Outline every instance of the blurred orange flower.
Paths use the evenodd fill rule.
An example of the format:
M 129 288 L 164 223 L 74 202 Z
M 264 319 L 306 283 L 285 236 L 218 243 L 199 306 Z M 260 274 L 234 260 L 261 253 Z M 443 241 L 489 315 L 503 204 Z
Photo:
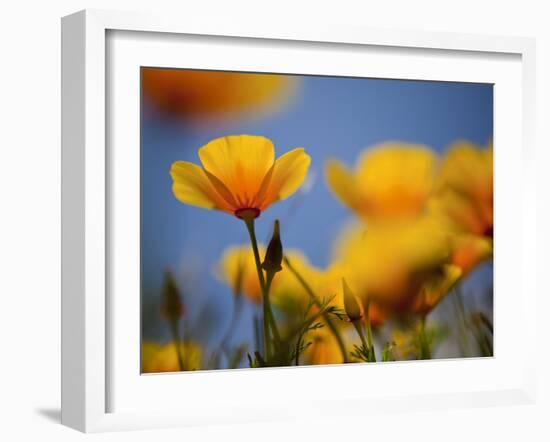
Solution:
M 161 110 L 169 113 L 180 114 L 191 118 L 196 117 L 228 115 L 247 113 L 256 114 L 269 106 L 274 107 L 288 98 L 296 81 L 294 77 L 282 75 L 177 69 L 145 68 L 142 71 L 142 87 L 144 96 L 157 106 Z
M 465 141 L 460 141 L 451 146 L 443 161 L 435 195 L 430 202 L 430 210 L 437 216 L 441 216 L 449 225 L 453 234 L 453 254 L 452 261 L 465 272 L 469 272 L 480 262 L 492 256 L 493 238 L 493 150 L 491 145 L 484 148 Z
M 304 354 L 304 361 L 309 365 L 343 364 L 343 359 L 342 354 L 335 337 L 326 327 L 321 328 L 310 333 L 305 336 L 305 342 L 312 342 L 305 351 Z
M 246 214 L 256 217 L 273 203 L 288 197 L 296 191 L 305 179 L 310 163 L 310 158 L 302 148 L 295 148 L 275 160 L 273 143 L 265 137 L 248 135 L 222 137 L 214 140 L 199 149 L 198 154 L 203 166 L 202 168 L 190 162 L 178 161 L 173 163 L 170 171 L 173 181 L 173 192 L 176 198 L 186 204 L 204 208 L 221 210 L 241 218 Z
M 490 238 L 468 234 L 455 234 L 452 239 L 452 263 L 462 269 L 464 274 L 468 273 L 474 269 L 478 264 L 490 258 L 493 253 L 493 242 Z
M 437 186 L 437 195 L 432 203 L 433 207 L 449 219 L 455 228 L 459 231 L 492 238 L 493 234 L 493 152 L 492 145 L 484 148 L 465 141 L 461 141 L 452 145 L 448 151 L 442 163 Z
M 149 341 L 142 342 L 141 352 L 142 368 L 142 373 L 151 373 L 174 372 L 180 371 L 176 346 L 175 341 L 164 345 Z M 200 347 L 191 342 L 179 343 L 181 353 L 183 356 L 183 369 L 188 371 L 201 369 L 202 353 Z
M 437 158 L 430 148 L 422 145 L 399 143 L 384 143 L 365 150 L 358 159 L 355 171 L 350 171 L 347 167 L 337 160 L 333 159 L 327 162 L 325 172 L 328 185 L 337 198 L 345 205 L 366 221 L 413 217 L 419 215 L 423 211 L 425 203 L 433 188 L 437 163 Z
M 454 284 L 459 275 L 454 270 L 448 274 L 449 279 L 440 278 L 441 271 L 447 276 L 446 266 L 451 255 L 450 238 L 444 227 L 433 218 L 424 216 L 414 221 L 384 225 L 378 224 L 367 229 L 361 225 L 350 226 L 343 231 L 336 243 L 335 252 L 335 261 L 339 267 L 339 271 L 344 277 L 354 292 L 365 301 L 370 300 L 374 315 L 377 307 L 383 312 L 389 310 L 403 313 L 408 312 L 415 313 L 426 310 L 428 305 L 435 306 L 447 292 L 446 285 L 451 278 Z

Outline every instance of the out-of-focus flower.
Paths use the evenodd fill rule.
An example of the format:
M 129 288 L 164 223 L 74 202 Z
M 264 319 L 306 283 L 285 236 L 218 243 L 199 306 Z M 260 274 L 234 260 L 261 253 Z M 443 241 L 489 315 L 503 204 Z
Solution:
M 177 349 L 174 341 L 164 345 L 154 342 L 146 341 L 142 343 L 141 353 L 142 365 L 142 373 L 149 373 L 175 372 L 180 371 Z M 202 353 L 200 347 L 191 342 L 179 343 L 181 353 L 183 356 L 183 369 L 188 371 L 201 369 Z
M 296 80 L 292 76 L 280 75 L 174 69 L 146 68 L 142 70 L 142 87 L 144 96 L 154 104 L 158 109 L 171 114 L 182 115 L 188 118 L 229 116 L 245 114 L 256 114 L 261 111 L 275 107 L 289 97 Z
M 262 294 L 258 279 L 256 266 L 253 252 L 249 246 L 245 245 L 239 246 L 231 246 L 225 250 L 222 256 L 216 272 L 217 276 L 231 288 L 235 296 L 239 296 L 243 294 L 254 303 L 260 304 L 262 300 Z M 265 247 L 260 244 L 259 250 L 262 257 L 265 253 Z
M 378 225 L 368 228 L 358 225 L 347 228 L 336 243 L 335 256 L 339 266 L 339 271 L 346 279 L 353 291 L 364 300 L 368 300 L 383 310 L 406 312 L 415 311 L 415 303 L 418 296 L 423 292 L 425 285 L 431 283 L 431 279 L 439 274 L 443 265 L 449 262 L 451 250 L 449 236 L 444 226 L 431 217 L 424 216 L 414 221 L 387 225 Z M 430 288 L 430 293 L 434 290 Z
M 342 354 L 335 337 L 325 326 L 306 335 L 305 341 L 312 342 L 305 351 L 304 354 L 304 361 L 309 365 L 343 364 Z
M 459 267 L 466 273 L 470 271 L 482 261 L 492 256 L 493 228 L 493 150 L 491 145 L 484 148 L 465 141 L 455 143 L 450 147 L 442 163 L 435 195 L 430 201 L 429 206 L 431 211 L 445 220 L 453 234 L 453 253 L 452 262 Z
M 455 234 L 452 239 L 452 263 L 462 269 L 464 274 L 468 273 L 481 262 L 491 257 L 493 252 L 493 247 L 492 240 L 486 237 L 482 237 L 469 234 Z
M 492 238 L 493 234 L 493 153 L 492 144 L 485 148 L 461 140 L 450 147 L 442 163 L 437 186 L 437 196 L 432 203 L 433 208 L 448 218 L 454 227 L 459 231 L 485 237 Z
M 199 149 L 198 154 L 203 168 L 189 162 L 179 161 L 173 163 L 170 171 L 173 181 L 173 193 L 178 200 L 187 204 L 208 209 L 217 209 L 239 217 L 257 217 L 273 203 L 286 198 L 293 194 L 302 184 L 310 165 L 310 158 L 302 148 L 296 148 L 284 154 L 275 161 L 273 143 L 265 137 L 248 135 L 222 137 L 214 140 Z
M 384 143 L 365 150 L 358 159 L 355 171 L 350 171 L 345 165 L 334 159 L 328 161 L 325 171 L 327 183 L 332 191 L 340 201 L 366 221 L 381 220 L 415 217 L 423 211 L 425 203 L 433 188 L 437 163 L 436 155 L 427 146 L 402 143 Z
M 253 252 L 249 246 L 231 246 L 224 251 L 216 272 L 219 278 L 228 285 L 236 296 L 243 294 L 255 303 L 260 304 L 262 300 L 262 296 L 256 270 Z M 295 276 L 288 270 L 283 262 L 281 271 L 274 276 L 270 291 L 270 298 L 273 304 L 286 311 L 298 312 L 303 311 L 309 302 L 310 297 Z M 286 255 L 296 269 L 310 285 L 315 292 L 321 285 L 322 271 L 311 265 L 306 257 L 300 252 L 296 250 L 289 250 Z M 265 256 L 266 248 L 260 244 L 259 249 L 260 256 Z
M 270 291 L 270 297 L 273 304 L 285 312 L 302 314 L 311 301 L 311 297 L 297 278 L 287 267 L 286 263 L 283 260 L 283 270 L 274 277 L 275 284 Z M 286 257 L 295 270 L 307 283 L 317 298 L 319 302 L 323 302 L 326 294 L 323 290 L 324 275 L 322 270 L 312 265 L 306 256 L 298 250 L 293 249 L 286 251 Z M 313 311 L 318 307 L 313 306 Z

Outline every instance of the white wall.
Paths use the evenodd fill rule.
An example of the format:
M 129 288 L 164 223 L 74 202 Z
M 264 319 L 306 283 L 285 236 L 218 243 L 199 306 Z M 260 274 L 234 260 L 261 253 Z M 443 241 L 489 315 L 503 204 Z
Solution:
M 545 144 L 546 127 L 550 120 L 550 39 L 549 14 L 544 8 L 544 1 L 523 0 L 514 2 L 462 0 L 452 2 L 421 0 L 334 1 L 324 6 L 320 1 L 277 0 L 270 2 L 240 0 L 214 1 L 73 0 L 43 1 L 20 0 L 4 3 L 0 10 L 0 38 L 2 66 L 0 70 L 0 237 L 0 384 L 0 438 L 5 441 L 30 440 L 81 440 L 85 436 L 57 425 L 59 409 L 60 235 L 60 17 L 85 7 L 158 11 L 166 8 L 174 13 L 229 16 L 236 14 L 250 16 L 251 20 L 276 22 L 288 20 L 344 23 L 386 28 L 401 28 L 534 36 L 538 39 L 538 98 L 539 143 Z M 302 440 L 378 439 L 439 440 L 452 441 L 495 439 L 550 440 L 546 420 L 550 415 L 549 356 L 540 356 L 540 403 L 536 406 L 513 407 L 399 415 L 382 415 L 358 422 L 341 419 L 332 421 L 241 426 L 100 435 L 95 440 L 148 440 L 155 438 L 166 440 L 254 440 L 263 441 Z M 550 180 L 546 162 L 538 161 L 540 202 L 546 204 L 539 214 L 539 267 L 543 275 L 543 253 L 549 238 L 543 227 L 549 226 L 548 195 Z M 539 330 L 541 354 L 548 354 L 549 339 L 547 313 L 550 307 L 548 282 L 540 278 Z

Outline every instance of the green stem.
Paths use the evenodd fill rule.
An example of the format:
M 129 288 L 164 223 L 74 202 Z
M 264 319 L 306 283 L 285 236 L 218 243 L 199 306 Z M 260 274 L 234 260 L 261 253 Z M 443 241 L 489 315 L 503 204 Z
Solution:
M 371 325 L 370 320 L 370 303 L 371 302 L 367 301 L 365 307 L 365 317 L 366 325 L 367 339 L 369 351 L 369 358 L 371 362 L 376 362 L 376 357 L 373 342 Z
M 455 307 L 458 311 L 457 315 L 458 319 L 459 339 L 459 343 L 464 357 L 468 357 L 472 355 L 468 335 L 468 330 L 466 316 L 466 311 L 462 294 L 461 290 L 458 288 L 454 289 L 455 295 L 454 297 L 455 301 Z
M 372 362 L 371 358 L 371 354 L 373 353 L 369 344 L 365 338 L 365 335 L 360 320 L 355 320 L 351 322 L 354 326 L 361 340 L 363 347 L 367 350 L 368 354 L 368 359 L 367 357 L 368 362 Z
M 299 360 L 300 348 L 302 340 L 302 335 L 300 335 L 298 339 L 296 344 L 295 357 L 295 365 L 298 366 L 299 366 Z
M 266 288 L 265 288 L 268 307 L 268 311 L 270 324 L 272 333 L 276 343 L 279 344 L 281 340 L 275 320 L 273 312 L 271 306 L 269 298 L 269 294 L 272 282 L 276 272 L 267 271 L 266 282 Z
M 420 326 L 419 338 L 420 342 L 420 352 L 421 350 L 420 359 L 431 359 L 431 351 L 430 347 L 426 333 L 426 317 L 425 315 L 421 317 Z
M 271 281 L 274 275 L 270 275 L 269 282 L 269 286 L 266 281 L 261 265 L 261 261 L 255 231 L 254 218 L 250 217 L 243 218 L 243 219 L 247 228 L 250 238 L 254 256 L 259 282 L 262 293 L 263 309 L 263 327 L 265 351 L 265 359 L 268 360 L 271 353 L 271 346 L 269 329 L 269 325 L 271 322 L 271 328 L 278 341 L 278 333 L 271 308 L 268 292 Z
M 182 352 L 180 343 L 180 339 L 178 329 L 178 321 L 170 321 L 170 329 L 172 336 L 176 349 L 177 356 L 179 368 L 179 371 L 184 371 L 183 355 Z
M 336 340 L 343 358 L 344 363 L 350 362 L 349 361 L 344 341 L 341 335 L 336 326 L 328 314 L 324 312 L 323 317 L 328 327 L 334 336 Z M 292 265 L 285 255 L 284 260 L 285 264 L 311 298 L 317 307 L 321 307 L 321 303 L 318 298 L 313 291 L 310 285 L 305 280 L 301 275 Z

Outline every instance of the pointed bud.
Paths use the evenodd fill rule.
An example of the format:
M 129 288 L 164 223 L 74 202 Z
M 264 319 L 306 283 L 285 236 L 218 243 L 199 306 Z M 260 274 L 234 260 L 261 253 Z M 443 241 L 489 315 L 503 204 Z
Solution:
M 353 322 L 361 319 L 363 315 L 362 314 L 361 308 L 356 296 L 352 291 L 348 285 L 344 278 L 342 280 L 344 299 L 344 305 L 345 311 L 349 318 L 351 322 Z
M 184 307 L 181 298 L 180 292 L 171 270 L 165 271 L 164 279 L 161 291 L 161 313 L 164 318 L 169 321 L 178 321 L 184 314 Z
M 274 226 L 274 231 L 266 252 L 264 261 L 262 264 L 262 268 L 268 272 L 278 272 L 282 270 L 283 248 L 280 237 L 280 227 L 279 222 L 280 221 L 276 220 Z

